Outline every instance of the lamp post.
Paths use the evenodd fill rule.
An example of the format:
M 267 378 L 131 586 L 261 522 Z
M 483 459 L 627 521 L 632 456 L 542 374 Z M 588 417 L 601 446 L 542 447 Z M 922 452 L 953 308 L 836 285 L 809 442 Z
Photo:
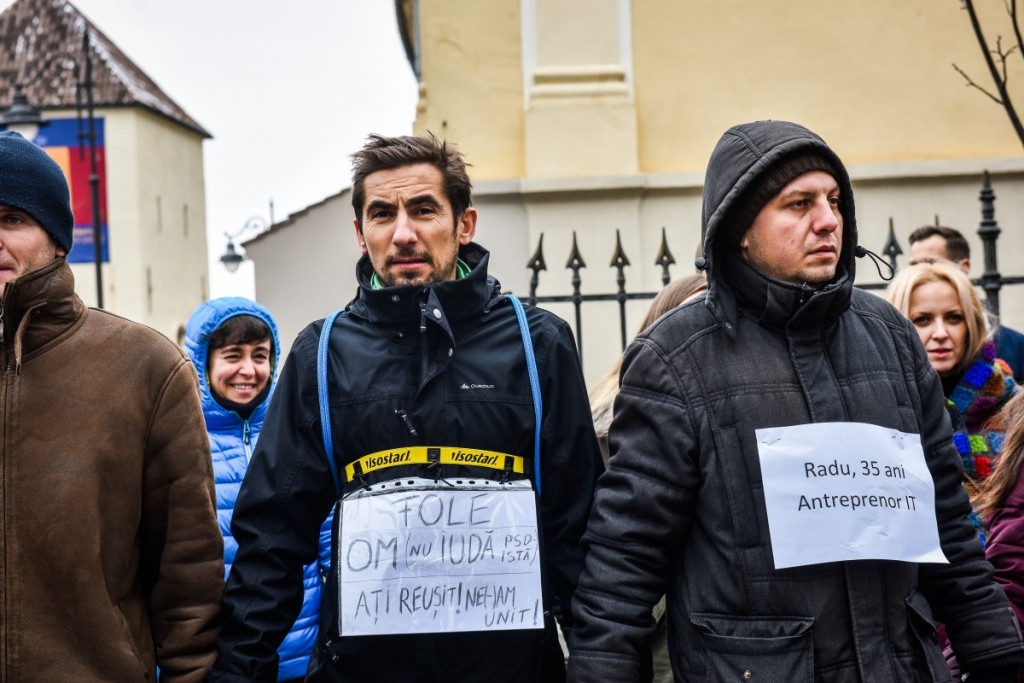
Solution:
M 246 260 L 246 256 L 237 252 L 234 241 L 238 237 L 247 232 L 252 232 L 258 234 L 266 230 L 268 226 L 268 222 L 259 216 L 252 216 L 245 222 L 241 228 L 232 233 L 224 232 L 227 242 L 225 253 L 224 252 L 219 259 L 229 273 L 233 273 L 237 271 L 242 262 Z
M 76 90 L 76 113 L 80 151 L 83 137 L 87 140 L 90 166 L 89 178 L 94 257 L 96 275 L 97 307 L 103 308 L 103 293 L 102 262 L 103 258 L 102 225 L 96 146 L 96 137 L 93 95 L 93 80 L 90 44 L 90 31 L 86 27 L 83 37 L 82 56 L 80 60 L 65 52 L 55 54 L 31 77 L 15 84 L 11 105 L 0 113 L 0 123 L 9 130 L 17 131 L 32 142 L 39 128 L 45 124 L 38 108 L 29 103 L 23 89 L 38 80 L 57 59 L 63 60 L 61 68 L 72 73 Z M 85 121 L 88 132 L 82 133 L 82 96 L 84 92 L 86 103 Z M 81 60 L 82 68 L 78 68 Z

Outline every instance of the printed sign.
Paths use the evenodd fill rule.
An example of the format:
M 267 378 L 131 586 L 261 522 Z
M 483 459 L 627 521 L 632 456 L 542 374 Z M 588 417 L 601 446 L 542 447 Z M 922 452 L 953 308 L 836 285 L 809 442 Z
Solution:
M 357 492 L 341 501 L 341 521 L 335 545 L 339 572 L 339 623 L 343 636 L 543 628 L 543 610 L 535 495 L 529 482 L 520 481 L 504 484 L 479 481 L 473 486 L 449 486 L 415 478 L 381 486 L 376 490 Z
M 829 562 L 865 559 L 881 559 L 938 563 L 948 562 L 940 547 L 934 501 L 934 484 L 926 464 L 919 436 L 869 424 L 836 422 L 756 430 L 773 555 L 776 569 Z

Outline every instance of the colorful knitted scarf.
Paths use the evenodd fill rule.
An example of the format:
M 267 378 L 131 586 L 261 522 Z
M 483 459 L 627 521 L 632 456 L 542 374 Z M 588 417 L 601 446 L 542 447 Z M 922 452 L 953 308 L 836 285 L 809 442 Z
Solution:
M 990 339 L 984 345 L 979 356 L 967 369 L 947 399 L 947 407 L 953 426 L 953 441 L 963 461 L 965 474 L 972 479 L 979 480 L 988 476 L 1002 446 L 1005 436 L 1004 430 L 991 428 L 986 424 L 1018 390 L 1009 366 L 1003 361 L 995 357 L 995 345 Z

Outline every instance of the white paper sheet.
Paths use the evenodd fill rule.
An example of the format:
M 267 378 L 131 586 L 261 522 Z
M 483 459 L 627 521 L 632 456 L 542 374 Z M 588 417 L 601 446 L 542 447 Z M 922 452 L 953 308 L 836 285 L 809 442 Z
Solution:
M 948 563 L 940 547 L 935 510 L 933 480 L 925 462 L 920 436 L 868 424 L 835 422 L 756 430 L 775 568 L 782 568 L 846 560 L 883 559 L 935 563 Z
M 490 485 L 479 488 L 438 488 L 432 483 L 421 486 L 406 486 L 380 493 L 347 498 L 343 503 L 339 538 L 335 545 L 339 574 L 339 612 L 342 636 L 362 635 L 544 628 L 535 494 L 529 486 Z

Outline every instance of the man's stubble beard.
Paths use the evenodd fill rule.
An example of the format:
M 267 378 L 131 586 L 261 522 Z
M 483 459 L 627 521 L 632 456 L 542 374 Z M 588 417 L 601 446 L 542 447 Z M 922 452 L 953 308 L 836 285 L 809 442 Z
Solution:
M 419 286 L 430 286 L 451 279 L 455 271 L 458 254 L 457 248 L 451 258 L 442 263 L 442 267 L 438 267 L 436 261 L 432 255 L 426 252 L 418 252 L 412 248 L 387 257 L 384 264 L 384 274 L 377 273 L 384 286 L 408 285 Z M 411 258 L 419 259 L 428 265 L 431 270 L 430 274 L 424 278 L 401 278 L 392 276 L 390 268 L 396 263 L 397 258 Z

